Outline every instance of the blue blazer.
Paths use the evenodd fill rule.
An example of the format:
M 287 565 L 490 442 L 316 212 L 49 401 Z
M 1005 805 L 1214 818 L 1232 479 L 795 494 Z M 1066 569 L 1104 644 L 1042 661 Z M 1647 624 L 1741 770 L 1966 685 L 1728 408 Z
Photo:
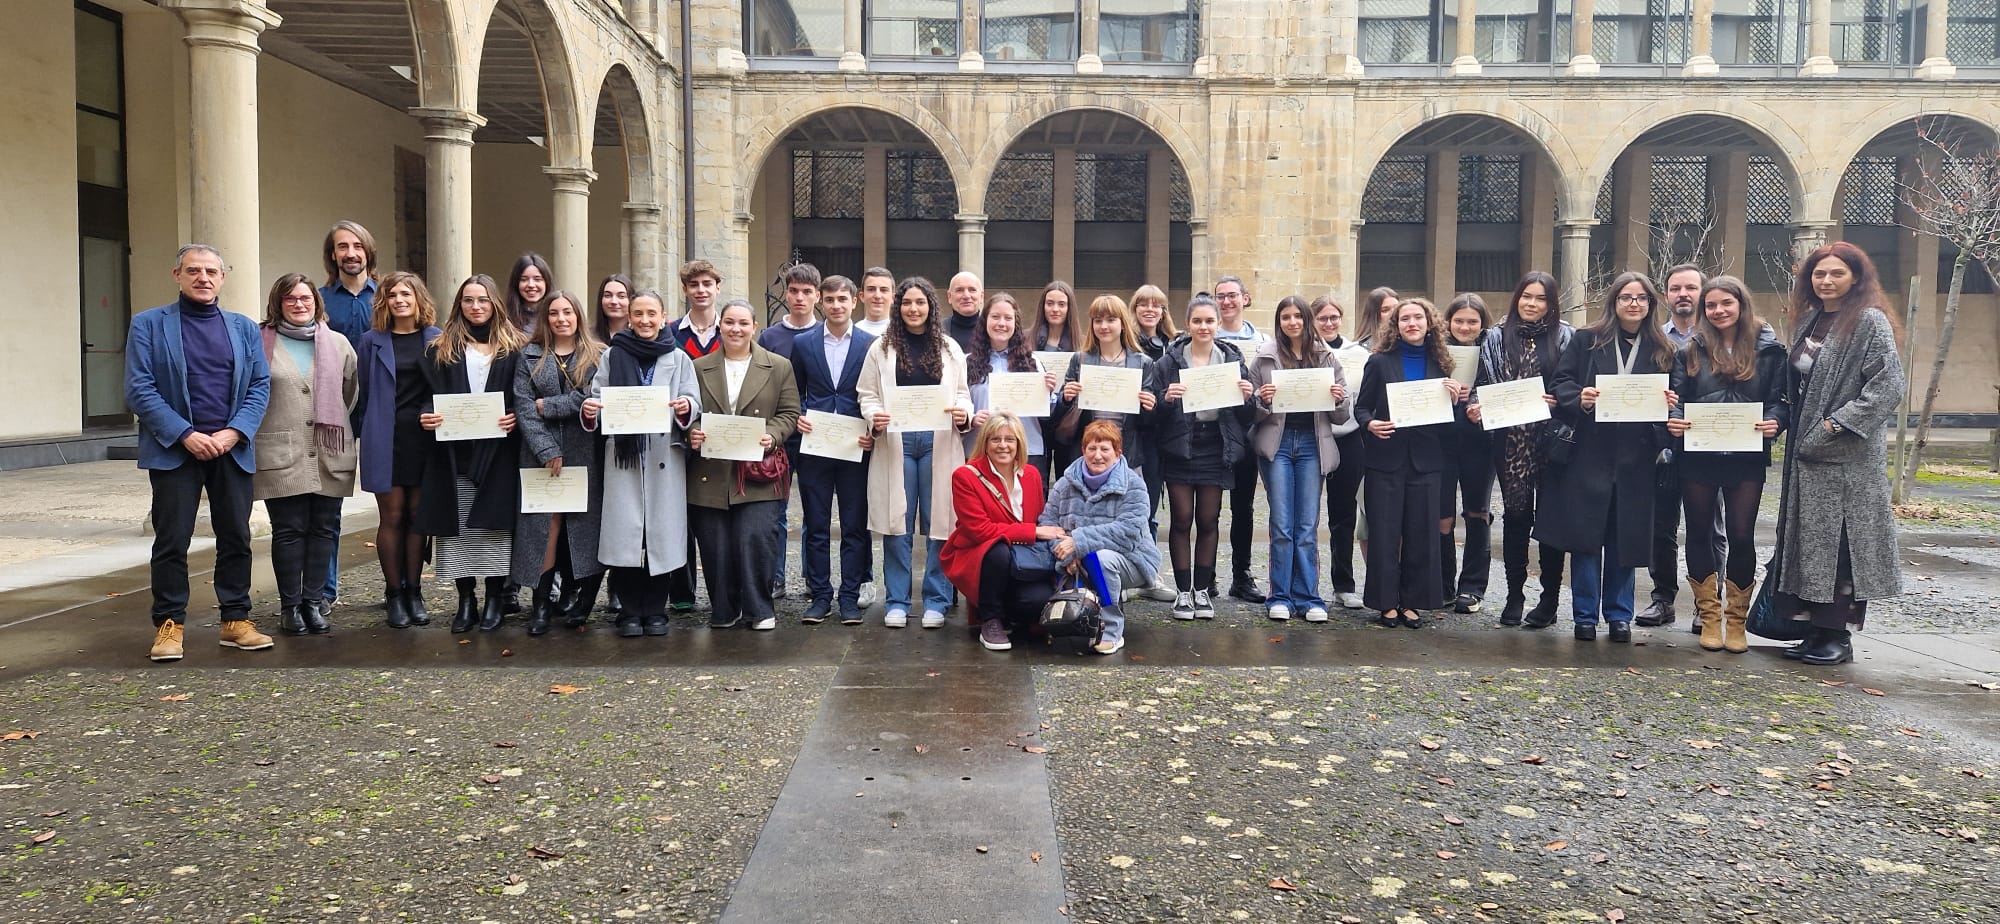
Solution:
M 852 341 L 849 346 L 844 366 L 837 376 L 829 367 L 825 350 L 823 325 L 795 334 L 791 355 L 802 410 L 829 413 L 853 417 L 862 416 L 858 400 L 858 380 L 868 349 L 877 338 L 857 328 L 851 328 Z
M 179 442 L 192 429 L 185 349 L 182 337 L 182 313 L 177 302 L 143 311 L 133 318 L 127 336 L 125 366 L 125 400 L 139 421 L 138 468 L 145 470 L 173 470 L 194 458 Z M 268 405 L 270 380 L 257 322 L 245 315 L 222 310 L 233 351 L 230 416 L 225 428 L 237 430 L 243 437 L 229 455 L 245 473 L 255 473 L 254 439 Z
M 361 443 L 359 468 L 362 490 L 371 493 L 385 493 L 393 489 L 393 441 L 397 395 L 397 383 L 392 335 L 386 331 L 370 330 L 361 336 L 357 350 L 357 374 L 359 385 L 350 431 L 358 435 Z M 441 334 L 439 327 L 429 326 L 422 331 L 423 342 L 427 346 Z

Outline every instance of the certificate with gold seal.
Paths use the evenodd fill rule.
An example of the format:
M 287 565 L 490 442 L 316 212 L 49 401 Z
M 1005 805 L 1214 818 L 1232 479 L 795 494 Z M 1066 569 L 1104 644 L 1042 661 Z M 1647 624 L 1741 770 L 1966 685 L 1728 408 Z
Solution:
M 889 432 L 917 432 L 955 429 L 955 424 L 949 408 L 947 389 L 942 385 L 919 385 L 915 386 L 890 386 L 886 389 L 885 404 L 890 417 Z
M 1138 414 L 1141 409 L 1138 396 L 1143 384 L 1143 369 L 1092 365 L 1079 365 L 1079 382 L 1081 387 L 1076 405 L 1083 410 L 1132 414 Z
M 1664 422 L 1668 417 L 1668 408 L 1665 395 L 1668 385 L 1668 374 L 1628 374 L 1624 375 L 1598 375 L 1594 385 L 1600 390 L 1594 412 L 1596 420 L 1601 423 L 1618 422 Z
M 435 432 L 437 441 L 457 441 L 498 438 L 507 435 L 499 426 L 499 419 L 506 414 L 503 392 L 482 391 L 468 394 L 440 393 L 433 396 L 433 411 L 443 417 L 443 422 Z
M 1688 452 L 1761 452 L 1765 446 L 1765 439 L 1756 426 L 1765 418 L 1763 405 L 1755 402 L 1699 402 L 1686 405 L 1683 412 L 1690 426 L 1684 437 L 1683 448 Z
M 800 450 L 805 454 L 851 462 L 863 462 L 865 450 L 860 446 L 860 439 L 870 431 L 868 422 L 860 418 L 815 411 L 806 414 L 803 418 L 811 423 L 813 432 L 802 434 Z
M 990 411 L 1010 413 L 1019 418 L 1040 418 L 1049 416 L 1050 394 L 1043 372 L 991 372 L 988 379 L 987 406 Z
M 649 386 L 609 386 L 601 389 L 599 399 L 603 405 L 600 412 L 602 432 L 609 435 L 665 434 L 672 431 L 675 417 L 671 404 L 674 396 L 669 388 Z
M 702 458 L 753 462 L 762 459 L 765 452 L 760 440 L 767 433 L 766 418 L 712 413 L 703 413 L 693 426 L 703 434 L 703 442 L 699 451 Z
M 520 512 L 535 514 L 574 513 L 586 512 L 588 508 L 589 489 L 588 485 L 589 471 L 587 466 L 565 466 L 559 474 L 552 475 L 546 467 L 520 469 Z
M 1189 413 L 1241 406 L 1246 401 L 1238 384 L 1241 380 L 1241 365 L 1234 361 L 1226 361 L 1208 366 L 1184 369 L 1179 372 L 1179 381 L 1187 387 L 1181 399 L 1183 413 Z

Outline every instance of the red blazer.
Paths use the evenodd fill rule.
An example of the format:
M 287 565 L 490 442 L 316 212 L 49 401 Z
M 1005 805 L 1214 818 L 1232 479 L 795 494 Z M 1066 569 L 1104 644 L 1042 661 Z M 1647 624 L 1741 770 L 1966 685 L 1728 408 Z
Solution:
M 940 563 L 948 579 L 968 600 L 967 613 L 971 615 L 979 594 L 979 580 L 982 559 L 993 543 L 1004 541 L 1019 544 L 1032 543 L 1038 518 L 1044 506 L 1044 494 L 1040 472 L 1030 465 L 1023 465 L 1019 476 L 1023 493 L 1021 517 L 1016 517 L 1008 507 L 981 479 L 981 474 L 996 487 L 1001 481 L 989 462 L 983 458 L 960 467 L 952 474 L 952 497 L 957 520 L 956 527 L 940 553 Z

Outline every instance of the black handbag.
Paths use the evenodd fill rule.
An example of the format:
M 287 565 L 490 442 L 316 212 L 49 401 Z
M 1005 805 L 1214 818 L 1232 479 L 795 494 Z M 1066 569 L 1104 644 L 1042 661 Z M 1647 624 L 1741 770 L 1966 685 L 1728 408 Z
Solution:
M 1054 586 L 1058 568 L 1052 542 L 1048 540 L 1039 540 L 1028 544 L 1012 544 L 1008 546 L 1011 558 L 1010 579 L 1017 583 L 1030 583 L 1045 586 Z
M 1573 456 L 1577 443 L 1577 432 L 1574 425 L 1561 421 L 1551 421 L 1541 434 L 1541 447 L 1548 462 L 1553 466 L 1567 465 Z
M 1678 470 L 1678 455 L 1672 448 L 1662 448 L 1656 458 L 1655 473 L 1656 490 L 1669 491 L 1678 488 L 1680 481 Z
M 1083 585 L 1081 577 L 1069 579 L 1044 605 L 1041 612 L 1040 623 L 1046 637 L 1052 639 L 1060 637 L 1084 637 L 1092 646 L 1101 641 L 1104 626 L 1101 614 L 1102 608 L 1098 595 Z

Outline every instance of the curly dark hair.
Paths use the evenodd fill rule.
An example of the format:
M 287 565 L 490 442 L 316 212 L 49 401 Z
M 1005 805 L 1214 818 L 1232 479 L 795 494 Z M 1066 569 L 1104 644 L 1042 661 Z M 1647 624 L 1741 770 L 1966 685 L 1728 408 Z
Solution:
M 905 278 L 897 285 L 892 309 L 896 313 L 880 341 L 880 348 L 896 351 L 898 373 L 926 376 L 942 382 L 945 335 L 938 314 L 942 307 L 934 285 L 923 276 Z M 926 299 L 928 311 L 922 332 L 912 333 L 900 317 L 901 307 L 906 294 L 914 289 Z
M 1008 370 L 1015 372 L 1036 372 L 1035 358 L 1028 332 L 1021 327 L 1018 302 L 1010 293 L 997 292 L 989 297 L 971 339 L 971 349 L 967 361 L 967 376 L 969 386 L 986 382 L 991 372 L 990 356 L 994 349 L 987 327 L 987 319 L 995 308 L 1004 304 L 1015 316 L 1015 333 L 1004 346 L 1008 359 Z

